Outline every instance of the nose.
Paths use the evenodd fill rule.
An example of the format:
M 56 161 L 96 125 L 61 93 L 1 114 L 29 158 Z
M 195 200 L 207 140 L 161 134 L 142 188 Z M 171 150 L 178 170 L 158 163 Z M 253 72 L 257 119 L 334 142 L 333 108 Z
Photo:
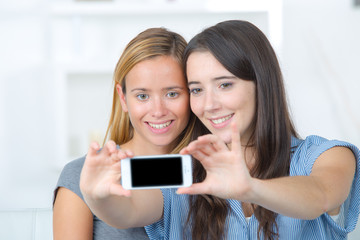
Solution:
M 168 111 L 167 106 L 165 100 L 159 97 L 157 97 L 153 99 L 153 103 L 151 107 L 152 107 L 152 116 L 156 118 L 160 118 L 166 115 L 167 115 Z
M 205 93 L 203 107 L 204 105 L 204 111 L 212 112 L 215 111 L 220 108 L 220 103 L 219 105 L 218 97 L 214 91 L 206 91 Z

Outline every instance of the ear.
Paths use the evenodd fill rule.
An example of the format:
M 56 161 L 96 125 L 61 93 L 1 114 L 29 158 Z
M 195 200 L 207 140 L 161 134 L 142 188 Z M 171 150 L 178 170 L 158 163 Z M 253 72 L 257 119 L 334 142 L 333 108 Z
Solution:
M 126 101 L 126 97 L 122 90 L 122 86 L 121 88 L 120 84 L 117 83 L 116 85 L 116 89 L 119 97 L 122 108 L 122 109 L 124 112 L 128 112 L 127 104 Z

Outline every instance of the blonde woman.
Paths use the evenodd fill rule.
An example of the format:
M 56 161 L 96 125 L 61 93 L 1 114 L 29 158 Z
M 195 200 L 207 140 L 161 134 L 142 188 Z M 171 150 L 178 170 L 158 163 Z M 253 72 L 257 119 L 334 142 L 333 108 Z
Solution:
M 162 28 L 151 28 L 139 34 L 127 45 L 116 66 L 114 74 L 114 90 L 112 111 L 105 139 L 110 139 L 101 150 L 98 143 L 92 143 L 87 159 L 96 156 L 101 162 L 108 152 L 113 151 L 117 146 L 124 151 L 130 151 L 136 155 L 144 155 L 176 153 L 189 143 L 195 119 L 189 109 L 189 95 L 183 70 L 182 59 L 183 52 L 186 46 L 186 42 L 183 37 L 178 34 Z M 64 167 L 55 190 L 53 216 L 53 231 L 55 240 L 83 240 L 132 239 L 137 240 L 148 239 L 143 227 L 133 227 L 126 229 L 119 229 L 109 226 L 93 214 L 85 202 L 79 187 L 80 175 L 85 159 L 84 157 L 71 162 Z

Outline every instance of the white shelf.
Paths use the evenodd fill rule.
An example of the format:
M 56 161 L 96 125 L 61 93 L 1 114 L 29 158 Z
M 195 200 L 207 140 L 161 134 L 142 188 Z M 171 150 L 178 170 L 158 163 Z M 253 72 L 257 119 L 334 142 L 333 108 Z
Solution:
M 72 75 L 79 75 L 98 74 L 108 74 L 112 75 L 115 69 L 115 63 L 110 63 L 107 65 L 98 65 L 94 63 L 89 63 L 91 64 L 77 64 L 58 66 L 60 67 L 57 68 L 61 70 L 63 74 Z
M 149 1 L 123 1 L 85 2 L 67 2 L 53 3 L 51 9 L 52 15 L 57 16 L 106 16 L 121 15 L 144 14 L 172 14 L 195 13 L 201 13 L 208 12 L 206 13 L 231 12 L 271 12 L 274 7 L 274 2 L 279 2 L 279 0 L 251 0 L 253 1 L 245 0 L 226 0 L 220 1 L 216 0 L 204 1 L 155 1 L 147 0 Z

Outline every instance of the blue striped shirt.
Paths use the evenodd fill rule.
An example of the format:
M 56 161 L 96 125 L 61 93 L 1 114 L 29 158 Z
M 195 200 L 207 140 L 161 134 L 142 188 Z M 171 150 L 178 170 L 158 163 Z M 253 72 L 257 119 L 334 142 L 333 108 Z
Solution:
M 303 140 L 292 138 L 292 145 L 295 149 L 291 159 L 290 176 L 297 176 L 301 175 L 306 176 L 311 173 L 313 164 L 320 154 L 329 149 L 336 146 L 344 146 L 350 148 L 353 152 L 357 161 L 356 171 L 350 194 L 341 207 L 340 213 L 336 220 L 326 213 L 315 219 L 311 220 L 307 220 L 297 219 L 281 215 L 278 215 L 276 220 L 279 230 L 280 239 L 288 240 L 295 239 L 317 240 L 322 239 L 347 239 L 347 234 L 355 229 L 359 213 L 360 195 L 360 179 L 359 175 L 360 163 L 360 152 L 358 148 L 351 144 L 341 141 L 333 140 L 329 140 L 316 136 L 310 136 Z M 150 240 L 169 239 L 175 240 L 186 239 L 191 239 L 191 233 L 189 228 L 184 229 L 189 211 L 189 200 L 187 195 L 176 195 L 176 189 L 162 189 L 164 200 L 164 214 L 162 219 L 155 223 L 145 227 Z M 253 239 L 257 239 L 258 222 L 253 214 L 247 223 L 243 213 L 241 203 L 235 200 L 228 200 L 230 208 L 226 222 L 227 226 L 227 240 Z

